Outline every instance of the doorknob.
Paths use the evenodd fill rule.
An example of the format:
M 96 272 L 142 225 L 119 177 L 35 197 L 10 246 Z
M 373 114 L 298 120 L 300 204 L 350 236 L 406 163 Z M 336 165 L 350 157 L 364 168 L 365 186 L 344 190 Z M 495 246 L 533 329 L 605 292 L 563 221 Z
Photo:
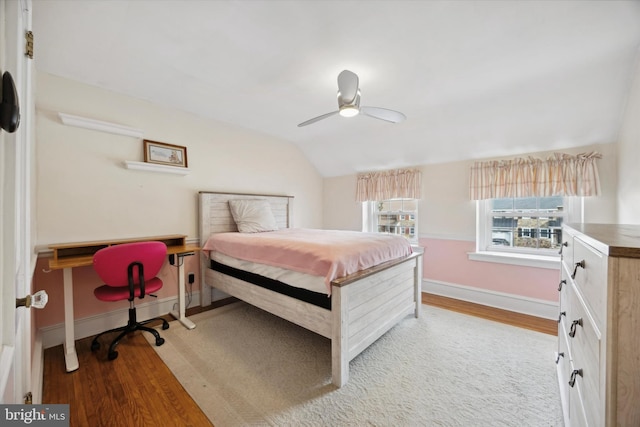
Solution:
M 24 298 L 16 298 L 16 308 L 23 306 L 27 308 L 31 307 L 41 309 L 45 307 L 48 301 L 48 295 L 45 290 L 41 290 L 32 295 L 28 295 Z

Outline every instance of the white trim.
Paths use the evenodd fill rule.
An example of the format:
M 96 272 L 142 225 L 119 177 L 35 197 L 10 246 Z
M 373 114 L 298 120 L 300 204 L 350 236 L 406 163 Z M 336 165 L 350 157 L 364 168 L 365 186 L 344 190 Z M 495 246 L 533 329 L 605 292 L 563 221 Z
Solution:
M 31 376 L 32 380 L 32 404 L 41 404 L 42 402 L 44 368 L 44 350 L 42 344 L 42 334 L 40 330 L 37 330 L 32 352 L 32 372 Z
M 526 297 L 518 295 L 504 293 L 438 281 L 424 280 L 422 291 L 428 293 L 453 298 L 460 300 L 533 316 L 546 319 L 557 319 L 559 307 L 557 302 L 543 300 Z
M 476 261 L 498 263 L 530 267 L 559 270 L 560 268 L 560 257 L 544 256 L 540 255 L 522 254 L 507 252 L 496 252 L 482 251 L 480 252 L 469 252 L 468 255 L 469 260 Z
M 76 340 L 92 336 L 104 331 L 126 325 L 128 318 L 128 307 L 80 319 L 74 321 Z M 136 308 L 138 319 L 142 320 L 162 316 L 174 310 L 174 306 L 178 305 L 178 296 L 141 304 L 136 304 Z M 42 345 L 45 349 L 63 344 L 65 337 L 65 326 L 63 322 L 58 324 L 44 327 L 39 330 L 42 334 Z M 192 296 L 190 307 L 200 306 L 200 292 L 194 289 L 191 294 Z M 178 323 L 173 323 L 171 327 L 183 327 Z
M 136 170 L 156 172 L 163 173 L 167 173 L 181 175 L 186 175 L 190 173 L 190 169 L 181 167 L 173 166 L 161 165 L 152 163 L 132 161 L 124 161 L 126 169 Z
M 142 130 L 122 125 L 81 117 L 59 112 L 58 115 L 64 125 L 73 126 L 93 130 L 110 133 L 142 139 L 144 134 Z
M 487 230 L 490 230 L 490 225 L 487 216 L 486 212 L 487 206 L 487 202 L 480 200 L 476 200 L 476 235 L 475 239 L 476 245 L 476 252 L 482 252 L 486 246 L 486 238 Z
M 5 367 L 9 367 L 13 365 L 13 361 L 15 349 L 14 346 L 4 345 L 0 345 L 0 366 Z M 7 393 L 11 393 L 13 391 L 12 388 L 6 388 L 10 384 L 9 380 L 11 375 L 9 375 L 14 373 L 9 369 L 2 369 L 0 372 L 0 390 L 6 391 Z M 4 396 L 0 395 L 0 402 L 5 403 L 5 398 L 13 398 L 13 396 Z M 11 382 L 13 382 L 15 378 L 11 377 Z
M 437 234 L 431 233 L 426 234 L 421 234 L 417 237 L 420 239 L 446 240 L 463 241 L 471 242 L 476 243 L 476 238 L 474 234 L 474 236 L 470 236 L 458 234 L 445 233 Z

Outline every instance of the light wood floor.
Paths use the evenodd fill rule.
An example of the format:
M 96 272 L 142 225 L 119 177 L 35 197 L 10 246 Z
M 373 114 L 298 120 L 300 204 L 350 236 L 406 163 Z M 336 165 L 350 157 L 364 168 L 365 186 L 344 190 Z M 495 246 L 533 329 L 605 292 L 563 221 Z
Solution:
M 70 403 L 70 426 L 211 426 L 211 423 L 162 361 L 139 331 L 124 339 L 118 346 L 119 356 L 115 361 L 107 361 L 105 346 L 95 353 L 90 351 L 91 337 L 76 341 L 80 369 L 71 373 L 66 373 L 62 345 L 45 350 L 44 361 L 43 404 Z M 516 326 L 556 335 L 557 325 L 556 321 L 543 319 L 429 294 L 423 294 L 423 303 Z M 200 307 L 187 310 L 189 316 L 201 312 Z M 182 327 L 179 323 L 172 321 L 170 327 Z
M 432 305 L 450 310 L 491 320 L 552 335 L 557 335 L 558 324 L 555 320 L 551 320 L 514 312 L 445 297 L 439 296 L 432 294 L 423 293 L 422 300 L 424 304 Z

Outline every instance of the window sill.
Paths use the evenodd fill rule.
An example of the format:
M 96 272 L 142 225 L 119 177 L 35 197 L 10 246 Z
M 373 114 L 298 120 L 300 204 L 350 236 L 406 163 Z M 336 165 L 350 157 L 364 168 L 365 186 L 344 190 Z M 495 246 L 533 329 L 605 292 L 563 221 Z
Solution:
M 482 252 L 472 252 L 468 253 L 469 260 L 484 262 L 489 262 L 506 264 L 530 267 L 560 270 L 560 257 L 523 254 L 484 251 Z

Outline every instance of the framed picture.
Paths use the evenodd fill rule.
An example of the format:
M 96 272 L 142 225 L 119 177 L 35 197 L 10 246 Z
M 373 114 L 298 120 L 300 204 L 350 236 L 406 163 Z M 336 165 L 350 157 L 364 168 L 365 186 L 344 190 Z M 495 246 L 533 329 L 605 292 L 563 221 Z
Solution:
M 182 167 L 186 168 L 188 166 L 187 159 L 187 152 L 186 147 L 147 140 L 143 140 L 144 146 L 144 162 L 158 164 Z

